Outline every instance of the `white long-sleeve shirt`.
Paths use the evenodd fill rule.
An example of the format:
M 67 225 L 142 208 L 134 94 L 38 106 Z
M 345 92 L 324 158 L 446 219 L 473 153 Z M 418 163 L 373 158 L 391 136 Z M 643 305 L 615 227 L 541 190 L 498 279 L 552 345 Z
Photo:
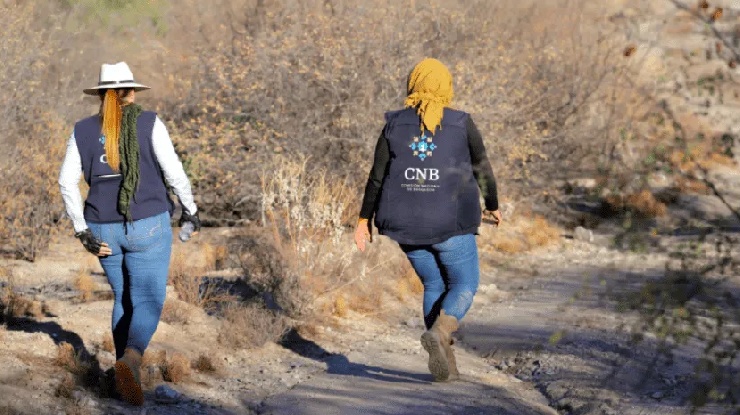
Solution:
M 193 198 L 190 182 L 177 155 L 165 125 L 160 118 L 156 117 L 152 133 L 152 145 L 155 156 L 162 170 L 167 183 L 178 197 L 183 207 L 192 215 L 198 211 Z M 78 182 L 82 179 L 82 164 L 80 154 L 77 147 L 73 131 L 68 142 L 65 158 L 61 168 L 58 182 L 60 187 L 67 214 L 73 222 L 75 232 L 83 231 L 88 227 L 84 218 L 83 210 L 84 206 Z

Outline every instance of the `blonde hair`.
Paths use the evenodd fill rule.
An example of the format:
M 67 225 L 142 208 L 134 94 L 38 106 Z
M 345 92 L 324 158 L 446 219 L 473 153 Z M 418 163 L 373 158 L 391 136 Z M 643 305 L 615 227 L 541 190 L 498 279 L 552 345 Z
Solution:
M 444 108 L 450 104 L 454 95 L 451 74 L 445 65 L 436 59 L 426 58 L 417 64 L 409 76 L 407 89 L 408 95 L 405 101 L 406 107 L 416 107 L 422 122 L 421 126 L 422 132 L 425 128 L 434 134 L 437 127 L 441 126 Z
M 105 152 L 108 165 L 116 172 L 120 172 L 120 151 L 119 147 L 122 116 L 122 108 L 125 104 L 123 99 L 131 93 L 132 89 L 109 89 L 100 95 L 102 100 L 100 111 L 100 115 L 102 123 L 102 133 L 105 138 L 104 141 Z

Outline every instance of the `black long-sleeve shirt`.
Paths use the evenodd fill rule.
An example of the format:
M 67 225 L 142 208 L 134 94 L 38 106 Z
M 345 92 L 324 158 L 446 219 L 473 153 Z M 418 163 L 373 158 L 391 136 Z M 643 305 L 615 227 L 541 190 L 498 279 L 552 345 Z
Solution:
M 472 118 L 468 117 L 466 128 L 467 136 L 474 176 L 482 192 L 487 210 L 498 210 L 497 186 L 491 165 L 488 159 L 482 137 Z M 387 173 L 390 156 L 388 141 L 382 132 L 375 146 L 374 160 L 365 189 L 364 197 L 360 213 L 360 218 L 367 219 L 371 218 L 376 208 L 377 198 L 382 186 L 383 181 Z

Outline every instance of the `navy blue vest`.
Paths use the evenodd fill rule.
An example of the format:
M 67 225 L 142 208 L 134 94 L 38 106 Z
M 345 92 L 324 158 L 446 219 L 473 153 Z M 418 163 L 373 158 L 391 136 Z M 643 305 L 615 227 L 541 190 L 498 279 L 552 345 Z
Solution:
M 423 245 L 439 243 L 453 236 L 478 232 L 481 220 L 481 211 L 478 186 L 473 174 L 466 130 L 468 113 L 445 108 L 440 128 L 432 137 L 427 130 L 423 135 L 420 130 L 420 119 L 413 107 L 387 113 L 384 134 L 389 143 L 390 157 L 388 171 L 383 183 L 374 221 L 379 233 L 387 236 L 401 244 Z
M 125 218 L 118 210 L 118 197 L 123 175 L 113 171 L 107 163 L 99 116 L 95 115 L 84 119 L 75 124 L 74 132 L 76 143 L 81 159 L 84 177 L 90 188 L 84 205 L 84 217 L 86 221 L 97 223 L 123 222 Z M 144 110 L 137 119 L 137 134 L 140 150 L 140 182 L 130 206 L 133 221 L 153 216 L 168 211 L 172 215 L 174 211 L 174 204 L 169 196 L 163 174 L 157 161 L 152 146 L 152 133 L 157 113 Z

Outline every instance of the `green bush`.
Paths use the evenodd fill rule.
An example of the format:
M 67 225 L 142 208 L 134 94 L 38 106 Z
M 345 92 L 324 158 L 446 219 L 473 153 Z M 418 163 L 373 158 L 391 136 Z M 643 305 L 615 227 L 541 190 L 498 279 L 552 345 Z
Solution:
M 166 24 L 164 19 L 165 9 L 169 2 L 168 0 L 60 0 L 63 5 L 73 10 L 86 23 L 101 23 L 105 26 L 109 26 L 115 29 L 123 29 L 139 22 L 143 19 L 149 20 L 159 33 L 164 33 L 166 29 Z

